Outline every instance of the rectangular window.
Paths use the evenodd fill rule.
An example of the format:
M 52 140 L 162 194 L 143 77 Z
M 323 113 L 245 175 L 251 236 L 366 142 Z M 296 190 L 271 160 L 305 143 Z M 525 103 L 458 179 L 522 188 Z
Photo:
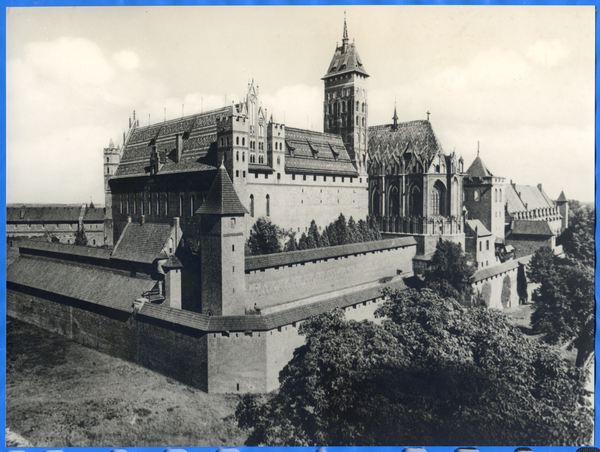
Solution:
M 306 175 L 303 175 L 303 181 L 306 181 Z
M 292 174 L 292 180 L 295 180 L 295 174 Z
M 277 173 L 277 179 L 280 180 L 281 176 L 281 174 L 279 173 Z
M 323 181 L 326 182 L 327 180 L 327 176 L 323 176 Z

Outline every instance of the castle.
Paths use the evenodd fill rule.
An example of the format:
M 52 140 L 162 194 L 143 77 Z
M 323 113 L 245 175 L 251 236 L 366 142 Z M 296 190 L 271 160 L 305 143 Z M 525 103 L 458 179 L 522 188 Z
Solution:
M 293 128 L 272 121 L 260 104 L 258 87 L 251 83 L 244 101 L 215 110 L 141 128 L 134 112 L 121 146 L 104 149 L 106 212 L 104 228 L 109 249 L 72 247 L 54 243 L 34 243 L 21 245 L 20 256 L 7 270 L 8 314 L 56 331 L 91 347 L 141 364 L 209 392 L 266 392 L 278 387 L 278 374 L 304 340 L 296 333 L 300 321 L 338 306 L 352 319 L 368 319 L 383 300 L 383 287 L 406 288 L 404 279 L 425 269 L 439 239 L 453 240 L 472 252 L 478 267 L 474 280 L 476 290 L 485 290 L 487 306 L 501 308 L 518 303 L 516 278 L 531 253 L 515 254 L 516 246 L 531 251 L 533 242 L 553 246 L 554 236 L 565 228 L 568 209 L 567 199 L 527 201 L 528 191 L 491 174 L 479 156 L 465 172 L 463 159 L 445 153 L 428 120 L 399 123 L 395 111 L 392 125 L 368 126 L 368 74 L 344 24 L 342 44 L 336 48 L 324 79 L 324 133 Z M 378 225 L 385 240 L 259 256 L 246 256 L 244 248 L 253 223 L 261 216 L 290 231 L 306 231 L 312 219 L 324 226 L 342 214 Z M 507 215 L 510 233 L 505 237 Z M 544 238 L 548 228 L 552 238 Z

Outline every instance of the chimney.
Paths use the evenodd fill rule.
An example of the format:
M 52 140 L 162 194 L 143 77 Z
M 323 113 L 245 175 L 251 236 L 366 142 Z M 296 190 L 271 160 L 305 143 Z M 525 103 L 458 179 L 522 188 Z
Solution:
M 178 217 L 174 217 L 174 221 L 173 225 L 175 229 L 175 247 L 176 249 L 179 242 L 179 238 L 180 222 L 180 218 Z
M 145 222 L 145 215 L 141 215 L 140 225 L 141 224 L 142 226 Z
M 183 134 L 177 134 L 176 137 L 176 163 L 178 163 L 181 159 L 182 154 L 183 150 Z
M 542 185 L 540 182 L 537 186 L 540 192 L 542 192 Z

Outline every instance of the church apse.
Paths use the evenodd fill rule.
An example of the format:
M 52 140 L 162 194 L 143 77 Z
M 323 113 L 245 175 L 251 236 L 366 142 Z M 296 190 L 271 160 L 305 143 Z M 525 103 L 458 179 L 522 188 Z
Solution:
M 394 111 L 393 124 L 369 127 L 369 169 L 369 220 L 372 225 L 377 225 L 382 232 L 406 234 L 452 236 L 463 234 L 463 218 L 460 193 L 462 193 L 463 167 L 462 158 L 457 159 L 455 154 L 445 155 L 429 121 L 425 120 L 400 123 Z

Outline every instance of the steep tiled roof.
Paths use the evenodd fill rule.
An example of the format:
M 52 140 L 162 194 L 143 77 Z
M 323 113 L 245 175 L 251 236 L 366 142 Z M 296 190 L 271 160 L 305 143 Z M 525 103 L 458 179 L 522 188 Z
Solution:
M 324 79 L 346 73 L 356 72 L 368 77 L 368 75 L 364 67 L 354 43 L 345 45 L 347 46 L 344 52 L 344 45 L 337 47 L 326 74 L 323 78 Z
M 493 276 L 499 275 L 506 272 L 518 267 L 520 263 L 521 264 L 528 264 L 531 259 L 531 255 L 512 260 L 509 260 L 501 264 L 488 267 L 476 271 L 473 276 L 472 282 L 475 283 Z
M 306 319 L 312 316 L 324 313 L 336 308 L 342 308 L 380 297 L 384 287 L 401 290 L 407 289 L 405 283 L 401 280 L 388 284 L 383 284 L 379 287 L 374 287 L 341 296 L 336 296 L 313 303 L 266 315 L 226 316 L 209 316 L 189 311 L 185 311 L 146 303 L 141 309 L 138 315 L 154 318 L 207 332 L 235 331 L 265 331 Z
M 487 168 L 481 158 L 478 155 L 466 172 L 469 177 L 477 177 L 481 178 L 492 177 L 493 175 Z
M 369 127 L 369 155 L 372 160 L 386 162 L 392 159 L 399 159 L 406 153 L 413 153 L 427 166 L 436 154 L 443 153 L 442 145 L 438 140 L 429 121 L 425 120 L 419 120 L 403 123 L 399 123 L 395 129 L 392 124 Z
M 316 132 L 288 127 L 286 131 L 286 148 L 285 167 L 286 173 L 303 173 L 357 177 L 358 173 L 352 163 L 340 135 Z
M 116 259 L 151 264 L 158 256 L 164 247 L 171 234 L 172 226 L 164 223 L 149 223 L 147 222 L 143 224 L 135 223 L 128 223 L 117 243 L 113 252 L 112 257 Z
M 473 234 L 474 234 L 476 229 L 477 229 L 477 233 L 479 237 L 488 236 L 492 235 L 491 233 L 480 220 L 474 219 L 476 220 L 467 220 L 465 221 L 466 225 L 470 228 Z
M 217 162 L 213 161 L 213 155 L 209 155 L 209 150 L 216 149 L 218 123 L 232 114 L 232 107 L 228 106 L 223 108 L 182 118 L 135 129 L 124 148 L 120 164 L 114 177 L 118 178 L 145 175 L 150 174 L 150 158 L 153 144 L 158 151 L 164 154 L 164 163 L 160 167 L 158 174 L 164 174 L 195 171 L 208 171 L 216 169 Z M 183 145 L 183 151 L 179 162 L 175 162 L 176 134 L 184 134 Z
M 223 165 L 221 165 L 210 189 L 205 201 L 202 206 L 195 212 L 201 214 L 230 215 L 243 215 L 248 213 L 244 206 L 240 202 L 232 183 Z
M 133 301 L 152 288 L 156 282 L 148 278 L 138 277 L 131 277 L 128 273 L 105 270 L 101 268 L 63 260 L 58 260 L 36 257 L 19 257 L 7 270 L 7 282 L 9 287 L 13 284 L 24 286 L 115 309 L 126 312 L 131 312 Z
M 105 215 L 105 209 L 103 208 L 88 207 L 86 210 L 83 220 L 85 222 L 93 222 L 104 221 Z
M 511 226 L 510 234 L 521 235 L 531 235 L 546 236 L 550 236 L 554 235 L 547 221 L 521 220 L 513 220 Z
M 251 271 L 264 268 L 289 265 L 300 262 L 304 262 L 323 259 L 328 259 L 351 254 L 356 254 L 390 249 L 405 246 L 416 245 L 415 237 L 410 236 L 392 239 L 367 242 L 303 250 L 281 253 L 246 257 L 245 262 L 245 271 Z
M 12 206 L 7 208 L 7 223 L 18 222 L 39 222 L 56 223 L 67 222 L 69 223 L 78 222 L 81 211 L 81 206 L 24 206 L 20 207 Z M 23 213 L 23 218 L 21 218 L 21 213 Z
M 536 186 L 510 184 L 506 186 L 506 191 L 507 209 L 509 213 L 548 208 L 554 208 L 555 206 L 553 201 L 541 190 Z
M 103 248 L 80 246 L 70 245 L 66 244 L 36 241 L 24 241 L 19 244 L 20 253 L 33 254 L 42 254 L 50 256 L 54 256 L 67 259 L 71 256 L 90 258 L 95 259 L 108 260 L 111 255 L 111 250 Z

